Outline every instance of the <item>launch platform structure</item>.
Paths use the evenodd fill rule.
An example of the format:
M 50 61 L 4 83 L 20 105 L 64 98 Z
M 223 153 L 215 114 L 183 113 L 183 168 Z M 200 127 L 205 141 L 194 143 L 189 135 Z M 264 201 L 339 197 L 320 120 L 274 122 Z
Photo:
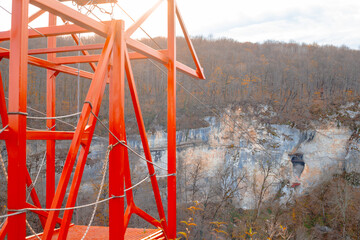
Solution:
M 108 121 L 109 141 L 109 198 L 106 199 L 109 205 L 109 239 L 124 239 L 125 232 L 132 214 L 136 214 L 162 231 L 163 238 L 176 239 L 176 74 L 178 70 L 194 78 L 205 79 L 202 69 L 175 0 L 167 0 L 167 49 L 158 50 L 130 37 L 164 0 L 160 0 L 125 30 L 124 20 L 99 21 L 79 12 L 57 0 L 12 0 L 11 31 L 0 32 L 0 42 L 10 41 L 10 49 L 0 48 L 0 59 L 9 58 L 9 77 L 8 106 L 7 104 L 0 71 L 0 113 L 3 127 L 0 133 L 0 139 L 5 141 L 8 155 L 8 186 L 7 190 L 8 208 L 7 218 L 0 230 L 0 240 L 7 236 L 9 240 L 26 238 L 26 212 L 37 213 L 43 229 L 40 239 L 53 239 L 56 224 L 60 225 L 57 235 L 59 239 L 67 239 L 83 173 L 98 117 L 106 85 L 109 84 L 109 117 Z M 166 216 L 151 155 L 130 60 L 149 59 L 162 64 L 167 70 L 167 207 L 167 218 Z M 151 216 L 136 205 L 136 199 L 133 195 L 124 119 L 125 75 L 127 80 L 149 173 L 148 177 L 151 182 L 159 218 Z M 55 126 L 58 116 L 55 115 L 55 104 L 56 78 L 59 73 L 82 77 L 91 81 L 76 127 L 75 131 L 58 131 Z M 27 97 L 27 72 L 28 64 L 47 69 L 46 84 L 46 120 L 47 130 L 28 130 L 27 125 L 28 114 Z M 37 191 L 32 187 L 32 180 L 26 165 L 26 142 L 35 140 L 46 140 L 46 207 L 41 206 Z M 196 70 L 178 61 L 176 57 L 176 18 L 179 23 L 192 56 Z M 55 141 L 72 140 L 58 184 L 55 188 Z M 82 44 L 77 33 L 93 33 L 106 39 L 105 44 Z M 28 29 L 28 24 L 45 12 L 49 13 L 48 26 Z M 28 39 L 47 37 L 47 48 L 28 49 Z M 56 47 L 56 36 L 71 35 L 77 45 L 61 47 Z M 89 63 L 92 71 L 80 70 L 68 65 L 76 63 Z M 82 56 L 59 57 L 55 54 L 74 51 L 81 52 Z M 32 15 L 28 15 L 29 3 L 41 9 Z M 31 189 L 31 204 L 26 198 L 27 187 Z M 90 54 L 88 50 L 101 49 L 101 54 Z M 65 24 L 57 25 L 57 16 L 64 20 Z M 36 56 L 37 54 L 47 54 L 47 60 Z M 74 171 L 69 192 L 66 191 Z M 66 208 L 61 208 L 66 197 Z M 96 0 L 97 3 L 103 3 L 107 0 Z M 58 216 L 63 211 L 62 219 Z

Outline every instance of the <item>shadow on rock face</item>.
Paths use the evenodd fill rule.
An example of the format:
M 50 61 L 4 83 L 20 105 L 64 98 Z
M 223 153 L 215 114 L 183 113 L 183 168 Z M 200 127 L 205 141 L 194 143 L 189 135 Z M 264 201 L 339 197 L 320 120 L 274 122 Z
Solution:
M 304 169 L 305 165 L 305 163 L 303 159 L 303 154 L 301 153 L 297 153 L 293 154 L 289 154 L 289 156 L 293 165 L 293 171 L 295 177 L 300 178 L 301 175 Z

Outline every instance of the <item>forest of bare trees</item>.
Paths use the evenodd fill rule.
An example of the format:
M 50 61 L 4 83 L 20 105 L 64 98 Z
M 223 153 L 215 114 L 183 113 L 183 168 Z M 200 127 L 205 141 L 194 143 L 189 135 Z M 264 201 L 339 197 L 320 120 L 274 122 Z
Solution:
M 212 116 L 225 107 L 240 107 L 249 114 L 255 114 L 260 111 L 252 110 L 265 105 L 274 112 L 274 116 L 262 116 L 263 120 L 269 123 L 287 124 L 301 128 L 309 128 L 310 121 L 319 120 L 336 113 L 340 105 L 350 102 L 359 101 L 360 85 L 360 51 L 345 47 L 321 46 L 314 44 L 285 43 L 270 41 L 261 44 L 255 43 L 242 43 L 228 39 L 214 40 L 196 36 L 193 41 L 207 78 L 205 81 L 195 80 L 182 74 L 178 73 L 177 98 L 178 129 L 187 129 L 207 126 L 204 116 Z M 266 159 L 259 159 L 260 170 L 263 174 L 261 179 L 249 179 L 246 172 L 234 168 L 226 161 L 213 170 L 215 176 L 209 179 L 204 172 L 204 164 L 201 159 L 193 159 L 192 164 L 179 163 L 179 214 L 178 218 L 179 236 L 188 239 L 306 239 L 309 235 L 316 239 L 359 239 L 360 233 L 359 184 L 349 180 L 347 173 L 331 176 L 320 185 L 311 189 L 304 195 L 290 194 L 284 202 L 283 188 L 286 183 L 282 179 L 275 179 L 279 169 Z M 137 60 L 133 66 L 138 92 L 147 130 L 166 129 L 166 77 L 163 66 L 147 60 Z M 76 77 L 60 74 L 57 79 L 56 88 L 57 99 L 56 108 L 57 115 L 77 112 L 77 83 Z M 45 113 L 46 107 L 46 79 L 44 70 L 33 66 L 29 66 L 28 91 L 28 105 Z M 243 185 L 252 188 L 253 209 L 242 209 L 235 204 L 240 198 Z M 153 203 L 146 198 L 150 192 L 150 187 L 146 185 L 136 190 L 143 208 L 155 214 Z M 177 51 L 179 60 L 189 65 L 194 66 L 183 37 L 178 39 Z M 137 134 L 130 98 L 126 98 L 126 125 L 129 134 Z M 107 208 L 104 204 L 98 208 L 94 225 L 107 225 Z M 2 59 L 0 66 L 6 93 L 8 89 L 8 59 Z M 351 120 L 338 114 L 336 119 L 341 123 L 358 129 L 356 117 Z M 149 40 L 142 40 L 155 48 L 166 48 L 166 38 L 155 38 L 156 44 Z M 82 102 L 86 95 L 90 80 L 80 79 L 80 97 Z M 105 95 L 100 115 L 100 119 L 107 119 L 108 109 L 108 95 Z M 264 197 L 275 182 L 279 188 L 276 195 L 265 201 Z M 45 40 L 33 39 L 29 42 L 30 48 L 45 47 Z M 70 45 L 73 41 L 69 38 L 58 38 L 58 46 Z M 45 128 L 45 122 L 29 120 L 30 125 L 36 128 Z M 95 37 L 82 37 L 85 43 L 101 42 L 102 39 Z M 6 208 L 4 196 L 0 194 L 0 213 L 5 213 Z M 162 192 L 166 198 L 166 180 L 159 181 Z M 144 223 L 133 219 L 129 226 L 139 226 Z M 59 122 L 56 128 L 69 130 L 70 127 Z M 80 218 L 79 224 L 87 224 L 87 218 Z M 6 191 L 6 184 L 1 184 L 0 191 Z M 81 68 L 89 70 L 87 65 L 81 63 Z M 40 154 L 34 162 L 38 164 L 41 159 Z M 93 183 L 94 193 L 99 188 Z M 29 114 L 38 115 L 30 109 Z M 97 134 L 102 134 L 101 129 L 97 129 Z M 0 46 L 9 47 L 6 42 Z M 108 195 L 105 187 L 104 196 Z M 74 124 L 76 119 L 68 122 Z M 79 201 L 87 202 L 88 198 Z
M 205 81 L 195 80 L 183 74 L 178 74 L 177 98 L 178 128 L 194 128 L 206 125 L 202 117 L 213 115 L 212 108 L 220 108 L 226 106 L 252 106 L 267 105 L 279 114 L 271 120 L 278 123 L 290 122 L 300 127 L 306 127 L 309 120 L 319 118 L 323 114 L 331 114 L 341 104 L 358 99 L 360 88 L 360 72 L 358 67 L 360 63 L 360 52 L 346 47 L 322 46 L 311 44 L 286 43 L 270 41 L 261 44 L 255 43 L 242 43 L 229 39 L 212 40 L 197 36 L 193 41 L 207 78 Z M 166 126 L 166 116 L 164 104 L 166 100 L 166 77 L 163 66 L 148 60 L 138 60 L 134 63 L 133 68 L 146 126 L 150 130 L 157 126 Z M 60 74 L 57 83 L 57 114 L 75 112 L 77 108 L 77 100 L 76 77 Z M 45 111 L 45 70 L 29 65 L 28 93 L 29 105 L 41 111 Z M 194 65 L 183 38 L 178 38 L 177 51 L 179 60 L 191 66 Z M 134 129 L 131 101 L 126 101 L 128 129 L 130 133 Z M 5 91 L 8 86 L 8 60 L 4 59 L 0 62 L 0 67 L 5 83 Z M 156 44 L 149 40 L 142 40 L 155 48 L 166 48 L 166 38 L 155 38 Z M 80 97 L 84 100 L 90 81 L 82 79 L 80 83 Z M 29 43 L 30 48 L 37 48 L 45 43 L 45 40 L 31 39 Z M 69 38 L 58 38 L 58 46 L 71 45 L 73 41 Z M 97 37 L 84 37 L 84 42 L 92 43 L 104 41 Z M 101 116 L 107 115 L 107 104 L 103 104 Z M 84 69 L 89 69 L 88 65 L 80 65 Z M 8 47 L 8 43 L 4 42 L 2 46 Z M 207 107 L 203 106 L 198 100 L 202 101 Z M 107 95 L 104 101 L 109 101 Z

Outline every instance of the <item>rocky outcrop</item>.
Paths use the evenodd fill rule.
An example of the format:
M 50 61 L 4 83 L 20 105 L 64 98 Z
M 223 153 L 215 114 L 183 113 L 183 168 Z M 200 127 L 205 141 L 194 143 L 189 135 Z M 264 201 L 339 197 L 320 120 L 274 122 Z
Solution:
M 295 188 L 299 192 L 330 177 L 334 174 L 344 172 L 360 172 L 359 149 L 359 142 L 352 131 L 346 127 L 340 127 L 334 124 L 318 125 L 312 130 L 303 131 L 289 125 L 263 124 L 254 119 L 250 119 L 238 110 L 225 115 L 221 118 L 209 117 L 205 119 L 210 126 L 204 128 L 183 130 L 177 132 L 177 152 L 179 171 L 186 166 L 190 166 L 197 162 L 201 161 L 202 165 L 203 176 L 211 177 L 216 174 L 216 169 L 226 163 L 230 164 L 239 174 L 246 173 L 247 179 L 242 186 L 242 197 L 238 199 L 241 206 L 246 207 L 252 207 L 254 187 L 250 185 L 255 182 L 261 182 L 264 174 L 262 170 L 264 164 L 272 164 L 272 175 L 276 176 L 276 180 L 270 188 L 269 196 L 277 191 L 280 183 L 285 192 L 292 191 L 291 185 L 296 182 L 301 184 Z M 85 183 L 96 176 L 101 168 L 107 145 L 107 139 L 94 138 L 89 155 L 88 163 L 85 169 L 83 182 Z M 158 131 L 148 135 L 153 161 L 166 168 L 167 158 L 166 132 Z M 41 142 L 37 143 L 32 142 L 27 145 L 29 157 L 35 156 L 38 163 L 33 165 L 31 173 L 35 172 L 38 168 L 42 158 L 42 153 L 45 149 L 45 145 Z M 69 145 L 68 141 L 58 141 L 56 146 L 58 151 L 57 160 L 57 165 L 60 173 Z M 137 135 L 128 136 L 128 144 L 138 152 L 142 152 L 141 138 Z M 295 155 L 302 156 L 303 168 L 299 173 L 294 170 L 296 164 L 291 160 Z M 131 166 L 145 166 L 145 163 L 130 153 Z M 163 174 L 162 170 L 158 170 L 158 174 Z M 178 178 L 183 177 L 179 172 Z M 3 150 L 3 154 L 6 159 L 6 154 Z

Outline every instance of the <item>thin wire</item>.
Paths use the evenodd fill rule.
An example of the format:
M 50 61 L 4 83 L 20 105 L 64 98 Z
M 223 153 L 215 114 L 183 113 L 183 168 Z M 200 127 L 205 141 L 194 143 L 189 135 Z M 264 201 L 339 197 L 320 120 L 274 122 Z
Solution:
M 11 15 L 13 14 L 2 6 L 0 4 L 0 8 L 1 8 L 5 11 Z
M 38 131 L 49 131 L 54 128 L 55 124 L 53 127 L 45 129 L 41 129 L 29 127 L 25 127 L 29 130 Z
M 57 119 L 58 121 L 75 129 L 76 129 L 76 126 L 66 122 L 67 121 L 60 120 L 62 119 Z M 42 112 L 31 107 L 27 106 L 27 108 L 33 111 L 43 115 L 46 116 L 46 114 Z
M 172 173 L 174 174 L 161 175 L 155 176 L 158 178 L 163 178 L 171 176 L 176 176 L 176 173 Z
M 5 127 L 0 130 L 0 134 L 5 131 L 8 127 L 8 125 L 5 126 Z
M 0 230 L 2 228 L 6 221 L 6 218 L 0 225 Z
M 58 121 L 73 128 L 74 129 L 76 129 L 76 126 L 72 124 L 66 122 L 60 119 L 57 119 L 57 121 Z M 46 114 L 45 113 L 38 110 L 29 106 L 27 106 L 27 108 L 33 111 L 43 115 L 46 116 Z M 107 139 L 106 138 L 96 134 L 93 135 L 107 141 Z M 6 100 L 10 100 L 6 97 L 5 98 Z M 52 129 L 54 127 L 53 125 Z
M 33 111 L 43 115 L 46 116 L 46 113 L 40 111 L 36 109 L 29 106 L 27 106 L 27 109 L 29 109 Z M 57 119 L 58 121 L 75 129 L 76 129 L 76 126 L 75 126 L 60 119 Z M 9 98 L 7 97 L 4 98 L 7 100 L 9 100 Z
M 6 169 L 5 164 L 2 157 L 1 152 L 0 154 L 0 160 L 2 167 L 3 172 L 6 178 L 6 183 L 8 180 L 8 175 Z M 39 239 L 40 239 L 39 237 L 31 226 L 29 222 L 26 219 L 26 223 L 32 233 Z M 35 178 L 34 184 L 31 185 L 33 189 L 34 185 L 35 186 L 38 175 L 37 174 L 36 180 Z M 0 228 L 1 229 L 3 225 L 4 225 L 6 220 L 1 223 Z M 31 194 L 29 194 L 26 200 L 27 201 L 30 195 Z M 32 190 L 31 188 L 30 192 Z M 42 164 L 43 166 L 43 163 Z
M 95 17 L 101 22 L 103 22 L 97 15 L 92 12 L 93 11 L 89 9 L 84 6 L 85 9 L 87 10 Z
M 28 221 L 27 219 L 26 222 L 26 223 L 28 227 L 33 234 L 33 236 L 34 234 L 36 238 L 40 240 L 41 240 L 41 239 L 31 226 L 29 222 Z
M 12 216 L 24 213 L 27 211 L 63 211 L 79 209 L 88 207 L 93 206 L 98 204 L 103 203 L 112 199 L 119 198 L 123 198 L 127 195 L 123 194 L 125 195 L 117 196 L 112 196 L 95 202 L 87 204 L 81 205 L 75 207 L 55 208 L 32 208 L 12 209 L 8 209 L 8 211 L 12 211 L 16 213 L 14 213 L 3 215 L 0 216 L 0 220 L 2 218 L 6 218 Z M 142 180 L 131 187 L 124 190 L 124 193 L 138 186 L 149 178 L 150 177 L 149 175 L 142 179 Z
M 45 150 L 44 155 L 42 161 L 36 176 L 35 179 L 29 187 L 28 194 L 27 198 L 26 199 L 27 202 L 31 194 L 31 192 L 35 186 L 37 182 L 39 176 L 43 166 L 44 166 L 45 161 L 46 157 L 46 152 Z
M 97 199 L 95 202 L 78 206 L 73 207 L 57 208 L 32 208 L 12 209 L 8 209 L 8 211 L 15 211 L 15 213 L 8 214 L 0 216 L 0 219 L 5 218 L 16 215 L 21 214 L 27 211 L 35 211 L 33 210 L 40 211 L 62 211 L 79 209 L 96 205 L 110 200 L 116 198 L 122 198 L 126 196 L 125 194 L 124 195 L 118 196 L 112 196 L 101 200 Z M 124 190 L 124 193 L 138 186 L 144 182 L 152 176 L 148 175 L 146 177 L 131 187 Z M 108 148 L 107 155 L 105 163 L 105 170 L 106 168 L 107 170 L 107 165 L 109 153 L 117 144 L 121 144 L 121 142 L 120 141 L 112 145 L 111 144 Z M 172 176 L 175 174 L 171 174 L 167 175 L 160 176 L 158 177 L 163 177 Z M 103 174 L 102 183 L 102 187 L 104 184 L 104 176 Z M 104 171 L 106 174 L 106 170 Z M 99 192 L 98 195 L 99 197 Z
M 43 34 L 39 31 L 36 29 L 32 27 L 28 24 L 29 29 L 30 28 L 44 37 L 48 37 L 47 36 Z M 0 8 L 1 8 L 6 12 L 11 15 L 13 14 L 2 6 L 0 4 Z
M 79 112 L 75 113 L 66 115 L 51 117 L 43 117 L 31 116 L 27 116 L 28 119 L 32 119 L 45 120 L 49 120 L 56 119 L 54 120 L 60 119 L 67 118 L 80 115 L 81 113 L 82 112 Z
M 100 186 L 99 191 L 97 196 L 96 201 L 99 201 L 100 199 L 101 194 L 105 181 L 106 174 L 108 165 L 108 160 L 110 152 L 114 146 L 115 145 L 110 145 L 107 150 L 106 153 L 102 170 L 103 172 L 102 180 Z M 94 219 L 97 208 L 98 205 L 95 205 L 90 219 L 89 223 L 85 232 L 81 240 L 85 239 L 86 236 Z M 120 142 L 116 143 L 117 144 Z
M 160 50 L 161 48 L 160 46 L 142 27 L 138 27 L 155 43 L 155 44 Z M 116 1 L 116 5 L 130 18 L 135 24 L 135 20 L 121 7 Z

